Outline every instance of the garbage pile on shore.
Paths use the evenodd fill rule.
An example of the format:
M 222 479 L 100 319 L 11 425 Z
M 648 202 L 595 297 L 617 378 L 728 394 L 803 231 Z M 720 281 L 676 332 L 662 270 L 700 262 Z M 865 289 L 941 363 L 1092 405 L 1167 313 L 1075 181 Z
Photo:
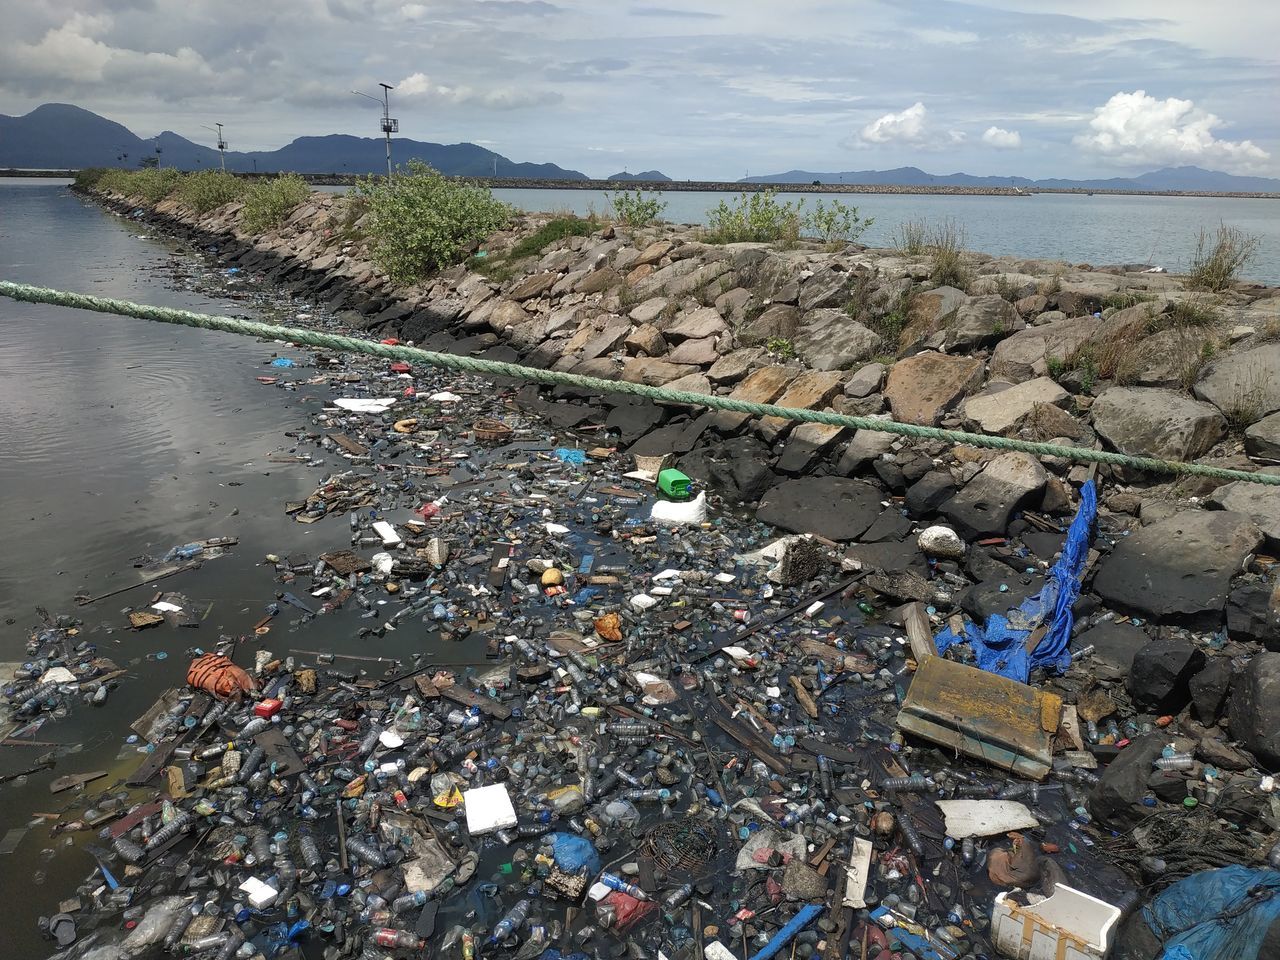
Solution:
M 332 468 L 306 499 L 281 505 L 297 522 L 321 524 L 322 553 L 266 557 L 262 630 L 213 645 L 135 726 L 152 747 L 121 793 L 89 796 L 55 830 L 96 831 L 86 881 L 43 926 L 65 957 L 101 960 L 168 953 L 209 957 L 667 958 L 671 960 L 879 957 L 1270 957 L 1280 939 L 1280 798 L 1271 774 L 1280 763 L 1280 654 L 1266 596 L 1274 573 L 1262 533 L 1240 514 L 1144 505 L 1141 527 L 1083 470 L 1060 479 L 1023 454 L 873 453 L 873 479 L 815 475 L 783 480 L 762 493 L 755 517 L 715 494 L 712 460 L 645 447 L 620 450 L 607 401 L 521 389 L 370 360 L 319 356 L 313 368 L 281 362 L 260 379 L 274 390 L 327 381 L 332 394 L 295 440 Z M 374 670 L 355 656 L 273 650 L 278 633 L 357 606 L 369 657 L 392 635 L 421 641 L 419 654 Z M 28 667 L 32 680 L 76 658 L 69 652 Z M 1157 614 L 1134 616 L 1136 594 Z

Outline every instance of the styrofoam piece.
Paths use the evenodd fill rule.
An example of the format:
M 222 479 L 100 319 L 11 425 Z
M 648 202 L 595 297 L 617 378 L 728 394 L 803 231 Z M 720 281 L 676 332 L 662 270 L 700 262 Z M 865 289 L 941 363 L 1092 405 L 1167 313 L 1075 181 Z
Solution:
M 403 738 L 394 729 L 386 729 L 381 732 L 379 736 L 379 740 L 382 745 L 389 749 L 397 749 L 405 744 Z
M 654 597 L 641 593 L 630 598 L 630 602 L 633 607 L 638 610 L 646 610 L 651 608 L 656 605 L 658 601 Z
M 255 877 L 250 877 L 240 884 L 239 889 L 246 894 L 249 904 L 255 909 L 262 909 L 271 904 L 278 895 L 278 891 L 267 883 Z
M 1113 936 L 1121 918 L 1122 909 L 1073 888 L 1058 883 L 1052 896 L 1026 906 L 1008 900 L 1008 893 L 998 893 L 993 904 L 991 933 L 996 947 L 1009 960 L 1102 960 L 1110 951 Z
M 463 792 L 463 800 L 469 834 L 474 836 L 516 826 L 518 819 L 506 787 L 503 783 L 471 789 Z
M 1025 805 L 1016 801 L 987 799 L 936 800 L 946 820 L 945 827 L 947 835 L 959 839 L 1000 835 L 1013 831 L 1037 828 L 1040 824 Z
M 682 524 L 692 524 L 701 523 L 706 520 L 707 513 L 705 492 L 700 492 L 697 497 L 687 501 L 675 501 L 659 500 L 654 503 L 651 509 L 651 519 L 660 522 Z
M 373 522 L 373 529 L 379 536 L 385 546 L 391 546 L 400 543 L 402 539 L 392 524 L 384 520 Z
M 844 906 L 860 910 L 866 906 L 865 897 L 867 885 L 870 877 L 871 861 L 874 847 L 870 841 L 859 838 L 854 838 L 850 867 L 846 876 L 846 885 L 843 900 Z
M 711 941 L 704 946 L 703 952 L 706 960 L 737 960 L 736 955 L 722 943 L 718 941 Z
M 366 413 L 382 413 L 389 409 L 396 402 L 396 398 L 341 398 L 333 401 L 333 404 L 341 409 L 353 412 Z

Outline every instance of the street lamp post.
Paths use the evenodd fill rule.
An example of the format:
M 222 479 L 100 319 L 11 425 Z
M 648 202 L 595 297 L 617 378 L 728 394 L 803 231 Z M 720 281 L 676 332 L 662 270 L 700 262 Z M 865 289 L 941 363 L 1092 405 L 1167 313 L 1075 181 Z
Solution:
M 351 91 L 353 94 L 364 97 L 382 105 L 383 109 L 383 115 L 381 121 L 381 129 L 385 136 L 387 172 L 389 183 L 392 176 L 392 162 L 391 141 L 392 133 L 399 133 L 398 120 L 389 116 L 389 93 L 394 87 L 385 83 L 379 83 L 384 91 L 382 99 L 357 91 Z
M 223 137 L 222 131 L 223 123 L 215 123 L 217 136 L 217 148 L 220 154 L 220 163 L 221 169 L 225 174 L 225 151 L 227 144 Z M 201 125 L 206 129 L 213 130 L 214 128 L 207 125 Z

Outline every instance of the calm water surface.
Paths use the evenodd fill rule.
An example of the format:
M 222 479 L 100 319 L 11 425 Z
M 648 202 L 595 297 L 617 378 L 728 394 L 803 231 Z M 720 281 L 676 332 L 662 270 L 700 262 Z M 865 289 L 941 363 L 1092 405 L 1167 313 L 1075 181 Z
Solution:
M 71 820 L 88 804 L 73 792 L 50 796 L 49 781 L 63 774 L 103 769 L 113 772 L 97 789 L 136 769 L 140 754 L 125 742 L 133 723 L 166 687 L 183 684 L 190 647 L 211 647 L 220 634 L 247 634 L 279 588 L 271 567 L 258 565 L 266 553 L 313 556 L 347 543 L 346 523 L 297 524 L 283 514 L 282 501 L 303 496 L 315 487 L 326 468 L 269 463 L 269 454 L 290 452 L 285 431 L 305 426 L 321 395 L 281 390 L 255 382 L 278 346 L 238 336 L 0 300 L 0 661 L 21 661 L 38 606 L 84 618 L 84 634 L 130 673 L 101 708 L 77 704 L 68 718 L 45 722 L 35 739 L 60 745 L 56 768 L 0 787 L 0 834 L 31 824 L 35 812 L 68 813 Z M 256 316 L 252 305 L 175 290 L 167 283 L 174 250 L 48 181 L 0 181 L 0 277 L 162 305 Z M 36 931 L 35 916 L 50 913 L 89 875 L 94 863 L 80 848 L 93 834 L 52 837 L 47 826 L 34 826 L 0 867 L 0 927 L 7 941 L 4 957 L 39 958 L 53 952 Z M 122 608 L 147 602 L 155 588 L 145 588 L 82 608 L 71 600 L 78 591 L 104 592 L 135 577 L 130 560 L 142 554 L 161 555 L 172 545 L 210 536 L 240 537 L 234 552 L 159 585 L 186 594 L 209 613 L 197 629 L 161 627 L 137 633 L 127 630 Z M 361 624 L 358 607 L 298 626 L 286 613 L 277 619 L 266 645 L 281 655 L 295 648 L 394 656 L 423 645 L 423 638 L 401 630 L 372 650 L 352 638 Z M 51 747 L 0 746 L 0 775 L 24 770 Z

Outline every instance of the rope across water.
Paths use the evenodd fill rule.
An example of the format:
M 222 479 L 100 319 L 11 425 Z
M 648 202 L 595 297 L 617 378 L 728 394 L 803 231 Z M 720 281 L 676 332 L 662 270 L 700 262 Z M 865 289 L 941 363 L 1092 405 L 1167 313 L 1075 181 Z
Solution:
M 1228 469 L 1207 465 L 1133 456 L 1111 451 L 1081 448 L 813 410 L 790 408 L 770 404 L 529 367 L 513 363 L 441 353 L 312 330 L 154 306 L 10 282 L 0 281 L 0 295 L 23 302 L 40 303 L 275 340 L 343 352 L 353 352 L 460 372 L 505 377 L 552 385 L 567 385 L 588 391 L 623 394 L 659 401 L 746 414 L 755 417 L 773 417 L 1000 450 L 1023 452 L 1040 457 L 1056 457 L 1080 463 L 1096 463 L 1156 473 L 1210 477 L 1214 479 L 1280 486 L 1280 475 Z

